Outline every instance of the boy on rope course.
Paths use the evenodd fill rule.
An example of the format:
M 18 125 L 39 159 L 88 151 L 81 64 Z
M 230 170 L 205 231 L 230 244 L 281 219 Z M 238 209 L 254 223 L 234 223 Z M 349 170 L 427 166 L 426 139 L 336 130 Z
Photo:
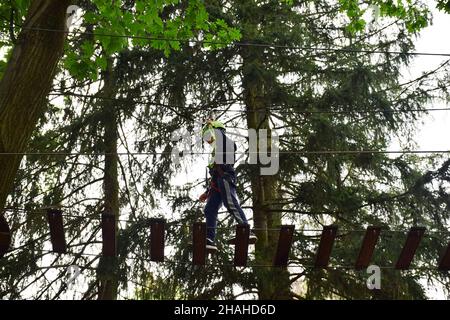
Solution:
M 226 129 L 222 122 L 212 120 L 208 120 L 202 130 L 202 139 L 213 147 L 212 158 L 208 166 L 209 172 L 211 179 L 207 191 L 200 196 L 199 200 L 203 202 L 207 200 L 204 211 L 206 219 L 207 231 L 207 243 L 206 248 L 213 251 L 218 250 L 214 242 L 216 233 L 217 219 L 218 212 L 223 203 L 227 210 L 238 224 L 242 224 L 249 225 L 246 217 L 239 203 L 236 192 L 236 174 L 234 169 L 236 146 L 235 142 L 225 135 Z M 249 238 L 249 243 L 254 244 L 258 238 L 251 232 Z M 230 244 L 235 239 L 230 239 Z

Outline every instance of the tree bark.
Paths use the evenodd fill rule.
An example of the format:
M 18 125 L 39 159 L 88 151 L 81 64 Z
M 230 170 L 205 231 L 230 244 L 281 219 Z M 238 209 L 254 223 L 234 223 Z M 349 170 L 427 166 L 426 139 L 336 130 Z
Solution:
M 65 30 L 66 12 L 69 0 L 33 0 L 30 6 L 23 29 L 18 38 L 0 84 L 0 167 L 2 171 L 0 178 L 0 209 L 5 206 L 8 194 L 12 191 L 15 176 L 23 157 L 21 153 L 25 152 L 30 138 L 40 116 L 45 111 L 46 101 L 58 63 L 63 51 L 65 36 L 64 32 L 54 32 L 30 30 L 29 28 L 36 28 Z
M 115 216 L 116 224 L 116 237 L 118 232 L 119 204 L 118 162 L 117 150 L 118 132 L 117 123 L 118 119 L 117 114 L 117 109 L 112 100 L 106 99 L 102 101 L 103 103 L 103 116 L 102 116 L 104 128 L 104 145 L 105 157 L 103 189 L 104 193 L 104 208 L 106 212 Z M 98 300 L 116 300 L 118 288 L 117 273 L 117 258 L 113 257 L 102 257 L 99 266 L 98 278 L 99 284 L 99 291 Z M 116 80 L 112 61 L 108 59 L 108 68 L 104 75 L 104 86 L 102 90 L 102 96 L 110 98 L 114 98 L 117 92 Z
M 281 224 L 281 213 L 271 212 L 276 206 L 271 204 L 280 198 L 278 194 L 278 185 L 277 176 L 264 176 L 260 174 L 259 166 L 256 166 L 252 172 L 251 177 L 253 211 L 254 227 L 260 229 L 269 229 L 278 228 Z M 255 270 L 258 286 L 259 299 L 291 299 L 290 288 L 289 273 L 285 270 L 267 267 Z M 246 86 L 244 83 L 244 92 L 246 105 L 248 112 L 247 124 L 249 129 L 267 129 L 268 135 L 268 152 L 270 152 L 270 140 L 271 133 L 268 118 L 267 109 L 260 111 L 263 106 L 261 103 L 263 96 L 259 94 L 258 86 Z M 274 257 L 278 241 L 279 233 L 272 231 L 266 231 L 260 230 L 256 232 L 258 239 L 255 250 L 257 264 L 266 265 L 271 265 Z M 258 134 L 258 144 L 261 137 Z
M 271 153 L 271 131 L 269 118 L 270 98 L 266 93 L 264 76 L 262 76 L 264 68 L 261 48 L 243 47 L 241 51 L 243 78 L 243 87 L 244 99 L 247 110 L 247 125 L 249 129 L 267 129 L 267 151 Z M 281 213 L 269 211 L 280 207 L 272 204 L 281 197 L 278 194 L 278 175 L 261 175 L 260 165 L 252 167 L 251 180 L 254 227 L 260 229 L 267 229 L 278 228 L 281 224 Z M 255 269 L 255 275 L 257 279 L 258 293 L 260 299 L 291 299 L 289 273 L 285 270 L 268 267 Z M 258 239 L 255 250 L 257 264 L 268 265 L 272 264 L 278 241 L 279 232 L 261 230 L 256 232 Z M 244 27 L 242 31 L 244 40 L 257 38 L 259 18 L 244 6 L 252 5 L 243 0 L 241 10 L 241 20 Z M 258 147 L 260 138 L 258 133 Z

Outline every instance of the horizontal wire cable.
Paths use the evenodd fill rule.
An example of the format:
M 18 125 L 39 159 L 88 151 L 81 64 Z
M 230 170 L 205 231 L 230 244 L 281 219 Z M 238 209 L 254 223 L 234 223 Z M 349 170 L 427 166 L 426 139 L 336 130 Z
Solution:
M 330 48 L 306 47 L 279 45 L 274 44 L 252 43 L 245 43 L 235 42 L 231 44 L 242 46 L 252 46 L 304 50 L 312 50 L 357 53 L 357 52 L 366 53 L 400 54 L 413 55 L 444 56 L 450 57 L 450 54 L 440 53 L 408 52 L 371 50 L 358 50 Z M 141 39 L 167 41 L 183 41 L 214 44 L 227 45 L 228 43 L 223 42 L 194 40 L 147 37 L 141 36 L 121 35 L 92 33 L 86 32 L 71 31 L 41 28 L 23 28 L 27 30 L 54 32 L 60 32 L 70 34 L 81 34 L 97 36 Z M 429 153 L 450 153 L 450 150 L 440 150 L 424 151 L 420 150 L 408 151 L 386 151 L 372 150 L 350 151 L 325 150 L 321 151 L 282 151 L 279 153 L 318 154 L 349 154 L 372 153 L 382 153 L 405 154 L 416 153 L 420 154 Z M 0 155 L 90 155 L 131 155 L 129 154 L 137 155 L 166 154 L 163 152 L 155 152 L 151 153 L 59 153 L 0 153 Z M 373 113 L 416 112 L 441 111 L 448 111 L 450 108 L 434 108 L 430 109 L 398 110 L 379 110 L 355 111 L 355 113 Z M 302 113 L 308 114 L 319 113 L 350 113 L 347 111 L 299 111 Z M 229 112 L 252 112 L 243 110 L 223 110 Z M 362 232 L 366 230 L 346 230 L 346 232 Z M 86 216 L 76 216 L 72 215 L 71 217 L 82 218 L 86 218 Z M 391 232 L 406 232 L 404 231 L 384 230 Z M 200 153 L 196 152 L 190 154 L 210 154 L 208 153 Z M 130 222 L 130 220 L 118 220 L 121 222 Z M 302 231 L 323 231 L 321 230 L 308 230 L 306 229 Z M 280 229 L 260 229 L 268 231 Z M 96 218 L 101 220 L 101 217 Z
M 360 50 L 329 48 L 290 46 L 271 44 L 234 42 L 233 44 L 239 46 L 248 46 L 278 48 L 299 50 L 328 51 L 348 53 L 364 53 L 387 54 L 417 55 L 432 56 L 446 56 L 450 57 L 450 54 L 443 53 L 409 52 L 370 50 Z M 229 43 L 213 41 L 190 40 L 182 39 L 159 38 L 124 35 L 103 34 L 83 32 L 74 32 L 41 28 L 23 28 L 29 30 L 52 32 L 63 32 L 69 34 L 81 34 L 105 37 L 115 37 L 167 41 L 192 42 L 225 45 L 229 45 Z M 325 151 L 309 151 L 281 152 L 282 153 L 321 154 L 349 154 L 372 153 L 382 153 L 407 154 L 416 153 L 420 154 L 429 153 L 450 153 L 450 150 L 442 150 L 424 151 L 420 150 L 410 151 L 385 151 L 373 150 L 351 151 L 340 151 L 329 150 Z M 135 155 L 166 154 L 153 152 L 154 153 L 61 153 L 1 153 L 0 155 L 98 155 Z M 359 111 L 354 113 L 368 113 L 377 112 L 382 113 L 407 112 L 449 111 L 450 108 L 432 108 L 434 109 L 398 110 L 393 110 L 387 111 L 381 110 Z M 349 113 L 344 111 L 301 111 L 301 113 L 309 114 L 318 113 Z M 345 266 L 329 266 L 328 269 L 354 269 L 354 266 Z M 419 267 L 407 269 L 410 270 L 439 270 L 436 268 Z M 316 268 L 311 265 L 289 265 L 289 267 Z M 70 252 L 67 254 L 80 255 L 99 256 L 98 254 L 76 253 Z M 232 264 L 207 264 L 206 266 L 235 266 Z M 388 230 L 381 230 L 384 232 L 408 232 L 409 230 Z M 338 230 L 342 232 L 364 232 L 367 230 L 358 230 Z M 247 267 L 275 267 L 272 265 L 250 265 Z M 272 228 L 264 229 L 259 228 L 258 230 L 264 231 L 279 231 L 279 229 Z M 79 218 L 88 218 L 88 216 L 71 215 L 65 214 L 67 216 Z M 395 266 L 380 266 L 381 269 L 395 269 Z M 304 232 L 309 231 L 324 231 L 321 229 L 303 229 Z M 226 110 L 229 112 L 250 112 L 241 110 Z M 138 222 L 131 220 L 118 220 L 125 222 Z M 42 252 L 54 252 L 49 250 L 39 250 Z M 125 258 L 128 259 L 143 260 L 138 258 Z M 209 153 L 192 153 L 195 154 L 211 154 Z M 171 262 L 166 263 L 179 263 L 175 261 Z M 226 229 L 222 227 L 218 229 Z
M 426 52 L 408 52 L 400 51 L 378 50 L 366 50 L 356 49 L 336 48 L 314 47 L 301 46 L 283 45 L 271 43 L 251 42 L 238 42 L 240 41 L 229 42 L 210 40 L 186 39 L 144 36 L 106 33 L 100 33 L 72 30 L 74 31 L 67 30 L 46 28 L 34 27 L 26 27 L 13 21 L 14 25 L 21 28 L 26 31 L 50 32 L 57 33 L 63 33 L 69 35 L 85 35 L 90 36 L 120 38 L 135 39 L 155 41 L 184 42 L 202 44 L 222 45 L 226 46 L 231 45 L 246 47 L 255 47 L 285 49 L 311 51 L 322 51 L 342 53 L 353 53 L 376 54 L 410 55 L 415 56 L 433 56 L 450 57 L 450 53 Z M 5 19 L 10 23 L 11 23 L 10 19 Z
M 209 40 L 185 39 L 172 38 L 129 35 L 124 35 L 78 31 L 73 31 L 56 29 L 32 27 L 24 27 L 23 30 L 43 32 L 47 32 L 62 33 L 70 35 L 86 35 L 90 36 L 134 39 L 156 41 L 183 42 L 218 45 L 232 45 L 246 47 L 256 47 L 280 49 L 300 50 L 309 51 L 324 51 L 340 53 L 353 53 L 376 54 L 410 55 L 415 56 L 435 56 L 450 57 L 450 53 L 420 52 L 385 51 L 381 50 L 368 50 L 337 48 L 311 47 L 282 45 L 266 43 L 246 42 L 233 42 L 229 43 L 225 42 Z
M 289 154 L 336 155 L 369 154 L 449 154 L 450 150 L 303 150 L 295 150 L 293 151 L 278 151 L 279 154 Z M 86 156 L 124 156 L 131 155 L 138 156 L 161 155 L 165 155 L 174 154 L 174 151 L 161 152 L 119 152 L 115 153 L 101 152 L 1 152 L 0 156 L 12 156 L 16 155 L 31 156 L 73 156 L 77 155 Z M 186 150 L 182 150 L 175 153 L 183 153 L 183 156 L 194 155 L 210 155 L 212 152 L 197 152 Z M 234 154 L 244 155 L 251 154 L 258 154 L 259 152 L 248 151 L 246 152 L 235 152 Z
M 312 114 L 375 114 L 380 113 L 384 114 L 401 113 L 410 113 L 448 111 L 450 111 L 450 108 L 429 108 L 405 110 L 343 110 L 339 111 L 327 110 L 295 110 L 296 106 L 288 106 L 283 108 L 279 107 L 273 108 L 259 108 L 251 110 L 220 109 L 212 109 L 209 111 L 220 112 L 249 113 L 257 111 L 265 111 L 281 113 Z M 60 93 L 62 94 L 51 93 L 52 96 L 71 96 L 107 100 L 119 102 L 125 102 L 139 104 L 159 106 L 175 108 L 179 108 L 181 106 L 169 105 L 161 103 L 136 100 L 133 98 L 115 98 L 92 95 L 72 93 Z M 188 111 L 201 111 L 201 108 L 193 108 Z
M 166 260 L 159 262 L 150 261 L 150 257 L 144 257 L 140 258 L 136 257 L 124 257 L 127 259 L 137 261 L 146 261 L 150 263 L 158 264 L 181 265 L 187 265 L 197 267 L 224 267 L 247 268 L 280 268 L 279 266 L 275 266 L 270 264 L 250 264 L 246 266 L 236 266 L 231 263 L 214 263 L 208 262 L 203 265 L 193 265 L 192 262 L 182 262 L 171 260 Z M 425 270 L 432 271 L 449 272 L 444 270 L 439 270 L 438 267 L 413 267 L 406 270 L 397 270 L 400 271 L 416 271 Z M 355 270 L 355 266 L 351 265 L 330 265 L 325 268 L 338 270 L 343 269 L 348 270 L 361 271 L 359 270 Z M 296 268 L 313 269 L 322 270 L 314 265 L 304 264 L 288 264 L 287 267 L 290 268 Z M 64 253 L 68 255 L 83 256 L 90 256 L 97 257 L 102 255 L 100 254 L 67 252 L 68 253 Z M 383 266 L 378 266 L 382 269 L 389 269 L 396 270 L 394 265 L 387 265 Z M 50 250 L 36 250 L 41 252 L 50 253 L 60 254 L 61 253 L 56 253 Z

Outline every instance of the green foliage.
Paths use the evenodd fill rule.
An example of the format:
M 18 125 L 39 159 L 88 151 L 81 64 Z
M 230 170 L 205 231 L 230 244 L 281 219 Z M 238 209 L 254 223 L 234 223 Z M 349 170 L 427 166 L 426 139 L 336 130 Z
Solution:
M 31 0 L 15 0 L 11 2 L 13 2 L 13 6 L 17 11 L 18 9 L 18 16 L 25 16 L 26 13 L 29 6 L 31 2 Z
M 450 13 L 450 1 L 446 0 L 438 0 L 437 3 L 437 8 L 440 10 L 444 11 L 448 13 Z
M 94 36 L 83 36 L 73 35 L 66 47 L 66 54 L 63 65 L 75 78 L 80 80 L 84 78 L 96 80 L 100 72 L 105 70 L 105 58 L 119 53 L 131 45 L 146 48 L 154 48 L 163 51 L 167 57 L 172 51 L 180 50 L 180 46 L 195 38 L 202 32 L 205 39 L 224 43 L 220 46 L 208 45 L 208 47 L 217 48 L 240 38 L 239 30 L 228 25 L 222 20 L 211 20 L 205 8 L 204 2 L 200 0 L 185 0 L 147 1 L 141 0 L 127 1 L 94 0 L 79 3 L 82 10 L 77 13 L 82 15 L 80 29 L 92 32 Z M 0 33 L 8 34 L 10 26 L 8 20 L 11 12 L 14 12 L 15 31 L 18 33 L 31 0 L 18 0 L 11 3 L 4 3 L 0 5 Z
M 240 35 L 238 30 L 225 24 L 222 20 L 213 21 L 209 19 L 208 13 L 205 9 L 203 1 L 196 0 L 182 1 L 135 1 L 135 5 L 120 1 L 111 2 L 104 0 L 95 0 L 95 10 L 85 12 L 83 23 L 87 26 L 93 26 L 92 31 L 95 35 L 94 43 L 99 45 L 98 50 L 84 50 L 77 52 L 68 48 L 65 66 L 76 79 L 84 77 L 95 79 L 95 70 L 105 70 L 104 60 L 97 57 L 102 55 L 111 56 L 129 47 L 130 43 L 134 46 L 145 48 L 154 48 L 163 51 L 167 57 L 173 50 L 180 50 L 180 44 L 185 43 L 196 36 L 200 32 L 204 33 L 205 39 L 221 42 L 225 44 L 239 39 Z M 92 44 L 90 40 L 88 46 L 92 49 Z
M 381 17 L 391 17 L 403 21 L 407 29 L 410 33 L 415 33 L 428 26 L 431 18 L 429 8 L 423 3 L 412 3 L 412 1 L 406 1 L 406 3 L 402 1 L 382 0 L 369 1 L 367 4 L 377 6 Z M 345 12 L 350 21 L 347 27 L 350 33 L 362 32 L 366 26 L 366 22 L 362 17 L 367 9 L 364 9 L 357 0 L 339 0 L 341 12 Z M 438 2 L 437 7 L 441 10 L 445 10 L 445 4 Z

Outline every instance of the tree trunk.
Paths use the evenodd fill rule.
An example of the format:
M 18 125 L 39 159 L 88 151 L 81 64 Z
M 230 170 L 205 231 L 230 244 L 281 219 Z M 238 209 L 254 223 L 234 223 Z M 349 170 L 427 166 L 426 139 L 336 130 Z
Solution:
M 64 32 L 54 32 L 30 30 L 26 28 L 40 28 L 65 30 L 66 12 L 69 0 L 33 0 L 30 6 L 23 29 L 18 38 L 0 84 L 0 167 L 2 171 L 0 178 L 0 209 L 5 206 L 8 194 L 12 191 L 15 176 L 25 151 L 31 135 L 37 123 L 39 117 L 45 109 L 47 96 L 49 92 L 58 62 L 62 54 L 65 37 Z
M 275 208 L 273 203 L 279 199 L 277 176 L 262 176 L 259 170 L 260 166 L 256 166 L 252 172 L 251 177 L 253 212 L 254 226 L 259 229 L 269 229 L 278 228 L 281 224 L 281 214 L 269 211 Z M 258 283 L 258 293 L 260 299 L 291 299 L 289 273 L 285 270 L 268 267 L 266 268 L 260 268 L 255 271 Z M 244 86 L 244 93 L 247 110 L 249 111 L 247 120 L 248 128 L 255 129 L 267 129 L 268 135 L 268 152 L 270 152 L 270 126 L 267 115 L 267 111 L 261 111 L 261 108 L 265 108 L 262 103 L 262 95 L 258 96 L 258 86 Z M 279 233 L 272 231 L 261 231 L 256 231 L 258 238 L 255 250 L 257 262 L 255 263 L 262 265 L 272 265 L 273 259 L 277 245 Z M 260 138 L 258 135 L 258 144 Z
M 118 231 L 119 205 L 118 161 L 117 150 L 118 133 L 117 126 L 118 117 L 117 116 L 117 109 L 112 100 L 106 99 L 102 101 L 103 105 L 103 114 L 102 116 L 104 128 L 104 149 L 105 153 L 104 178 L 103 190 L 104 192 L 104 208 L 106 212 L 115 216 L 116 224 L 116 236 Z M 113 300 L 117 299 L 118 284 L 117 277 L 117 258 L 113 257 L 102 257 L 99 266 L 98 274 L 99 288 L 98 300 Z M 108 68 L 104 75 L 104 86 L 102 92 L 103 96 L 111 98 L 115 97 L 117 90 L 116 81 L 112 64 L 114 63 L 110 59 L 108 62 Z
M 271 131 L 269 119 L 270 97 L 266 96 L 265 81 L 262 75 L 264 67 L 262 60 L 263 49 L 252 47 L 240 48 L 243 65 L 243 90 L 245 103 L 247 110 L 247 125 L 249 129 L 266 129 L 268 134 L 267 141 L 267 151 L 271 152 Z M 278 228 L 281 224 L 281 214 L 270 212 L 276 207 L 272 204 L 280 198 L 278 192 L 278 175 L 261 175 L 260 166 L 254 166 L 251 175 L 251 180 L 254 226 L 260 229 L 267 229 Z M 255 269 L 255 275 L 257 280 L 259 299 L 291 299 L 289 273 L 285 270 L 268 267 Z M 256 231 L 258 239 L 255 250 L 257 264 L 268 265 L 272 264 L 278 240 L 279 233 L 272 231 Z M 242 24 L 246 27 L 242 30 L 244 40 L 257 38 L 258 26 L 258 17 L 246 8 L 250 4 L 244 0 L 241 5 Z M 258 133 L 258 148 L 260 138 Z

